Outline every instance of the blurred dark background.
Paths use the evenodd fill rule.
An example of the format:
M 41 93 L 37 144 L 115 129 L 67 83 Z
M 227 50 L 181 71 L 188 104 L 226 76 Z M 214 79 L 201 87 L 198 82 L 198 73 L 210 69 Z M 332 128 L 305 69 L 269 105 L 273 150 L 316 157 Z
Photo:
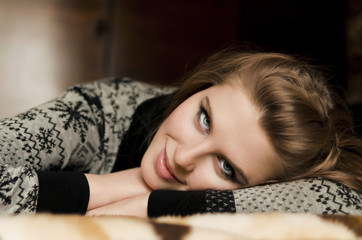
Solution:
M 336 77 L 334 83 L 345 91 L 347 100 L 354 109 L 358 109 L 358 104 L 362 102 L 362 2 L 358 0 L 290 0 L 156 0 L 150 1 L 134 0 L 1 0 L 0 8 L 0 118 L 10 116 L 56 96 L 68 86 L 111 76 L 127 76 L 144 81 L 160 84 L 169 84 L 178 80 L 184 72 L 193 68 L 200 60 L 228 42 L 235 40 L 251 42 L 266 50 L 279 51 L 307 56 L 322 64 L 330 66 Z

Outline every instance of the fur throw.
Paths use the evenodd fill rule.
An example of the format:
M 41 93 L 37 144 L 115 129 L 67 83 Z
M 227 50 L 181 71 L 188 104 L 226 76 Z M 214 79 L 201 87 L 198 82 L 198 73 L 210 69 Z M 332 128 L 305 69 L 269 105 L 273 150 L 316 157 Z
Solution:
M 143 219 L 134 217 L 114 216 L 89 217 L 74 215 L 24 215 L 0 217 L 0 240 L 16 240 L 20 239 L 35 240 L 50 239 L 55 240 L 59 239 L 114 240 L 139 240 L 143 239 L 148 240 L 189 240 L 194 239 L 200 240 L 205 239 L 209 240 L 216 239 L 362 239 L 362 216 L 340 215 L 322 215 L 274 213 L 234 214 L 224 213 L 226 214 L 212 214 L 194 215 L 186 217 L 163 217 L 155 219 Z

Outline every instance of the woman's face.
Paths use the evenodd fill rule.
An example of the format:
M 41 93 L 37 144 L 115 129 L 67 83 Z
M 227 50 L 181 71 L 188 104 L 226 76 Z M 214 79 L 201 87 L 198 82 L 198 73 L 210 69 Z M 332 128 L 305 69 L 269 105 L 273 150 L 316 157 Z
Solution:
M 155 135 L 142 160 L 141 169 L 144 180 L 152 189 L 196 190 L 213 189 L 217 190 L 232 189 L 244 186 L 257 184 L 276 177 L 281 168 L 281 164 L 276 159 L 272 146 L 258 123 L 259 113 L 244 93 L 240 84 L 232 83 L 214 86 L 193 95 L 176 108 L 162 124 Z

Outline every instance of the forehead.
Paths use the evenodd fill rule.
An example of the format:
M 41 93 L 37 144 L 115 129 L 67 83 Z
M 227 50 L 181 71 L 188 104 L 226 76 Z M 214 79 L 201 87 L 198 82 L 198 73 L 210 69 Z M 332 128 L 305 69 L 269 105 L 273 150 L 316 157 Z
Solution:
M 257 109 L 251 102 L 247 96 L 243 87 L 239 84 L 230 82 L 226 84 L 215 86 L 205 90 L 203 98 L 208 98 L 212 109 L 212 137 L 216 139 L 218 151 L 222 152 L 230 161 L 235 166 L 241 169 L 249 180 L 250 184 L 255 184 L 274 177 L 277 171 L 277 165 L 273 160 L 274 152 L 271 144 L 264 131 L 259 124 L 260 113 Z

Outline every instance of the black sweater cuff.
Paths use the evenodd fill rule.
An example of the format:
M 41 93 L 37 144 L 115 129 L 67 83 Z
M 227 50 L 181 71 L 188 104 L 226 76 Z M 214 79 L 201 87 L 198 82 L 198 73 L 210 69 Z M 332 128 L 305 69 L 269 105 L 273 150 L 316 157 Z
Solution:
M 38 197 L 37 212 L 66 213 L 72 213 L 85 214 L 87 210 L 89 199 L 89 187 L 88 182 L 85 176 L 82 172 L 57 172 L 37 171 L 39 182 L 39 192 Z
M 167 215 L 179 215 L 184 216 L 204 212 L 205 199 L 206 191 L 187 191 L 165 190 L 156 190 L 151 192 L 148 202 L 148 217 L 155 217 Z

